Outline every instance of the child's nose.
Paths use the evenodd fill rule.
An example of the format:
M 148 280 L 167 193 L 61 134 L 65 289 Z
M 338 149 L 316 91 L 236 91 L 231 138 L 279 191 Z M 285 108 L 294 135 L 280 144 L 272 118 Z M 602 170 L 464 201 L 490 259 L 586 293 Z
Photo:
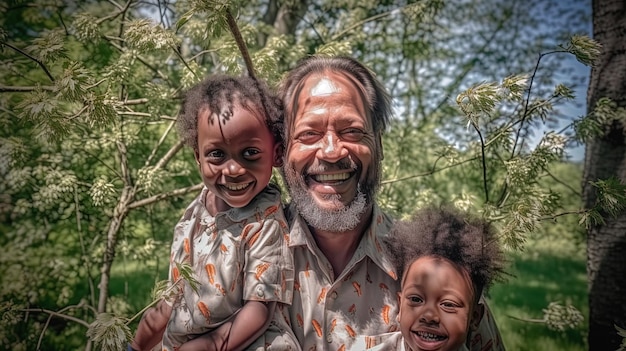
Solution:
M 235 160 L 231 159 L 225 164 L 224 173 L 229 176 L 234 177 L 239 176 L 245 173 L 245 168 L 241 166 L 241 164 Z
M 427 324 L 438 324 L 439 322 L 439 315 L 436 308 L 434 307 L 426 307 L 426 308 L 420 317 L 420 321 Z

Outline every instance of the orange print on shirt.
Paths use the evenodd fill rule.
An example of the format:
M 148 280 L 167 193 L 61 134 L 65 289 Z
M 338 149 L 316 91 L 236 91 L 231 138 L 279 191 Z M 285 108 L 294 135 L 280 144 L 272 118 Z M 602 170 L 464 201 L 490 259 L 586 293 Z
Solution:
M 257 231 L 248 241 L 248 246 L 251 247 L 254 245 L 254 244 L 258 239 L 260 237 L 261 231 Z
M 355 291 L 359 297 L 360 296 L 362 295 L 361 287 L 359 283 L 355 281 L 353 281 L 352 284 L 355 289 Z
M 336 350 L 339 351 L 345 351 L 346 349 L 345 344 L 343 344 Z
M 258 280 L 260 280 L 260 278 L 265 271 L 270 267 L 270 263 L 264 263 L 257 265 L 256 268 L 255 278 Z
M 353 315 L 355 314 L 356 310 L 356 306 L 357 305 L 353 304 L 348 308 L 348 312 Z
M 206 321 L 210 323 L 210 312 L 206 304 L 201 301 L 200 300 L 197 304 L 197 306 L 202 314 L 206 320 Z
M 221 244 L 220 247 L 221 252 L 223 253 L 227 253 L 228 251 L 228 249 L 226 245 L 225 244 Z
M 350 337 L 354 338 L 356 337 L 356 333 L 353 328 L 349 325 L 348 326 L 346 323 L 345 328 L 348 333 Z
M 191 253 L 190 252 L 190 242 L 188 238 L 184 238 L 184 252 L 187 254 Z
M 323 302 L 326 295 L 327 288 L 322 288 L 322 289 L 317 299 L 317 303 L 320 304 Z
M 216 272 L 215 267 L 214 265 L 209 263 L 205 267 L 209 280 L 210 284 L 214 284 L 215 272 Z
M 175 265 L 172 269 L 172 277 L 174 282 L 177 282 L 180 276 L 180 274 L 178 269 Z
M 226 290 L 218 283 L 214 285 L 216 286 L 215 287 L 223 296 L 226 295 Z
M 318 337 L 322 337 L 322 329 L 320 324 L 317 320 L 313 319 L 312 322 L 312 324 L 315 330 Z
M 390 310 L 390 306 L 385 304 L 382 309 L 381 313 L 384 323 L 388 325 L 390 322 L 389 314 Z
M 386 284 L 382 283 L 379 284 L 380 289 L 384 291 L 388 291 L 388 286 Z
M 253 227 L 252 225 L 246 225 L 242 231 L 241 237 L 242 235 L 242 241 L 245 241 L 250 231 Z
M 301 315 L 299 314 L 296 315 L 298 325 L 301 327 L 303 327 L 303 319 Z
M 329 333 L 333 333 L 334 330 L 337 324 L 337 319 L 333 319 L 330 324 Z
M 310 266 L 308 260 L 305 267 L 304 273 L 306 277 L 310 277 Z
M 366 336 L 365 338 L 366 348 L 371 348 L 375 346 L 376 346 L 376 341 L 374 337 Z
M 274 205 L 267 208 L 264 213 L 264 216 L 267 217 L 277 212 L 278 210 L 278 206 Z

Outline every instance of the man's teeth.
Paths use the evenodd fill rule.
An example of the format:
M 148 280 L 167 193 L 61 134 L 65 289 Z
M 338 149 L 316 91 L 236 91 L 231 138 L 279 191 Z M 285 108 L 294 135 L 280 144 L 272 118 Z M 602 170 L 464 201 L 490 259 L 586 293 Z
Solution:
M 417 332 L 417 335 L 421 338 L 432 341 L 436 341 L 443 340 L 447 337 L 444 336 L 426 332 Z
M 247 188 L 250 184 L 251 183 L 247 183 L 243 184 L 238 184 L 224 185 L 226 188 L 232 191 L 236 191 L 241 190 Z
M 314 179 L 319 182 L 332 181 L 339 181 L 344 180 L 349 178 L 349 173 L 339 173 L 337 174 L 322 174 L 316 175 L 315 174 Z

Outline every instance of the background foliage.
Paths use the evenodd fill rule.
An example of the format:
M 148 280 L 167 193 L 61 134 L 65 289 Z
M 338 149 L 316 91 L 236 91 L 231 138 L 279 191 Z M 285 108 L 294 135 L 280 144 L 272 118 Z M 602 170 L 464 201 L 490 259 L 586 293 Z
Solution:
M 585 86 L 588 71 L 575 68 L 590 64 L 599 49 L 584 36 L 590 28 L 589 2 L 529 1 L 371 1 L 367 0 L 301 1 L 99 1 L 18 0 L 1 3 L 0 138 L 0 201 L 1 231 L 0 297 L 2 314 L 0 344 L 14 350 L 98 348 L 113 349 L 123 346 L 140 310 L 152 300 L 148 294 L 157 281 L 165 278 L 171 229 L 201 183 L 189 150 L 185 150 L 172 129 L 182 91 L 212 72 L 245 73 L 243 58 L 227 26 L 228 12 L 235 17 L 257 74 L 275 86 L 284 72 L 306 55 L 353 55 L 370 66 L 393 95 L 396 117 L 384 140 L 384 181 L 379 198 L 384 208 L 401 218 L 427 203 L 453 202 L 493 220 L 502 230 L 502 240 L 520 265 L 539 254 L 549 259 L 560 252 L 582 262 L 582 224 L 599 219 L 597 212 L 580 210 L 580 165 L 571 161 L 572 149 L 596 131 L 591 120 L 570 114 L 574 92 Z M 552 312 L 547 303 L 557 300 L 542 301 L 547 311 L 516 311 L 513 317 L 545 323 Z M 499 300 L 506 306 L 507 284 L 494 288 L 494 310 L 499 321 L 510 318 L 497 311 Z M 570 317 L 556 318 L 556 330 L 581 316 L 578 310 Z M 574 305 L 585 311 L 579 291 Z M 573 343 L 585 344 L 580 334 Z

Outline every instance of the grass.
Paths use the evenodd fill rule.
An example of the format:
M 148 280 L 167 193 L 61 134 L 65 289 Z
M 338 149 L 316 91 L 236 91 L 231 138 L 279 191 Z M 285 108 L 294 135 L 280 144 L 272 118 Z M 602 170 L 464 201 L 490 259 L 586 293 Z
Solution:
M 493 286 L 489 295 L 488 302 L 493 312 L 507 349 L 519 351 L 532 350 L 557 350 L 580 351 L 587 350 L 586 336 L 588 325 L 587 285 L 585 258 L 581 253 L 563 252 L 556 252 L 552 249 L 547 250 L 534 246 L 524 252 L 511 254 L 512 262 L 509 272 L 515 275 L 504 282 Z M 558 302 L 563 305 L 571 304 L 583 314 L 584 322 L 576 328 L 563 331 L 550 330 L 544 323 L 536 323 L 530 321 L 543 319 L 543 310 L 551 302 Z

